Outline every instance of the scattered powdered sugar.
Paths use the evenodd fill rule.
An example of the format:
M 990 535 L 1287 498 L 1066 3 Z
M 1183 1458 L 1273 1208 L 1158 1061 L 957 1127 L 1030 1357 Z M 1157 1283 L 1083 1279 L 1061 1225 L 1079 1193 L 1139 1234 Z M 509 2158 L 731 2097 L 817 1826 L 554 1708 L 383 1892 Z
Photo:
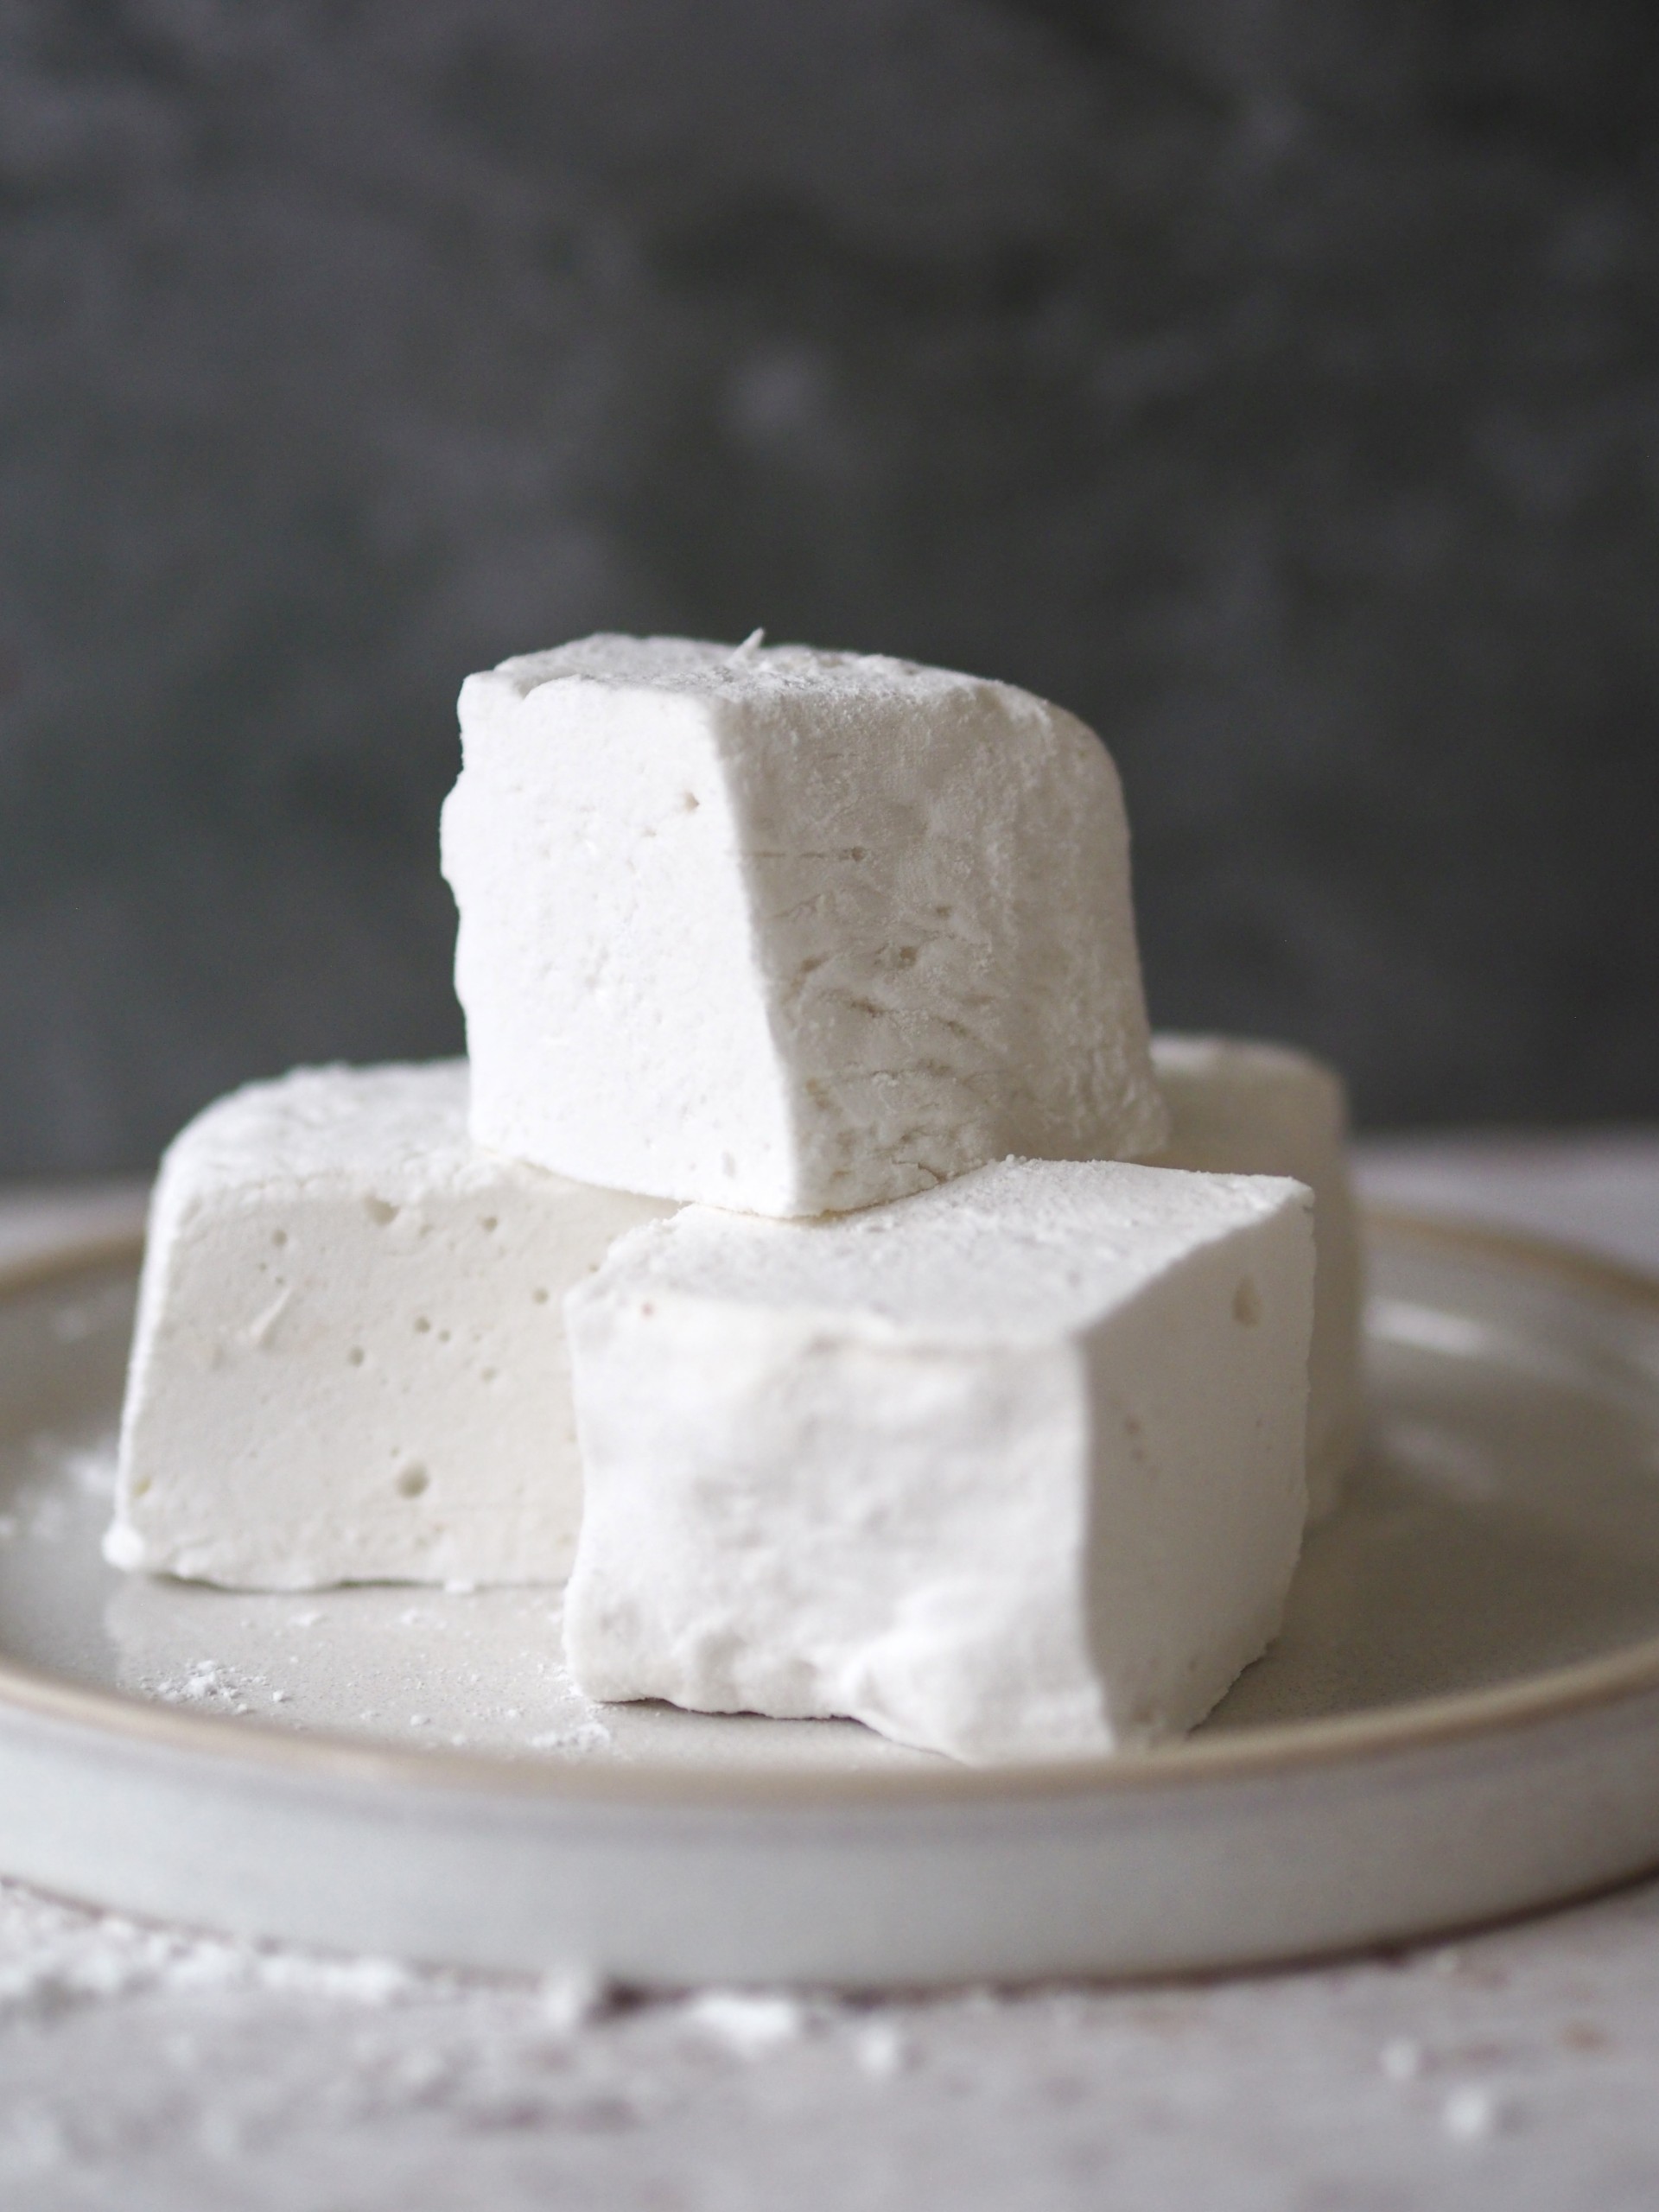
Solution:
M 874 2080 L 891 2079 L 904 2070 L 911 2060 L 911 2045 L 896 2022 L 877 2018 L 859 2027 L 853 2042 L 855 2062 L 861 2071 Z
M 1409 2037 L 1395 2037 L 1385 2044 L 1380 2054 L 1380 2068 L 1388 2079 L 1398 2084 L 1415 2080 L 1424 2069 L 1424 2054 L 1421 2044 Z
M 753 2060 L 799 2039 L 808 2025 L 808 2012 L 801 2001 L 788 1995 L 712 1988 L 690 1999 L 684 2014 L 690 2024 L 739 2056 Z
M 0 1936 L 8 1955 L 0 1968 L 0 2018 L 24 2011 L 49 2015 L 68 2004 L 157 1992 L 260 1990 L 368 2007 L 382 2007 L 422 1986 L 451 1983 L 454 1977 L 423 1974 L 391 1959 L 334 1958 L 132 1923 L 118 1916 L 99 1916 L 29 1897 L 26 1910 L 16 1909 L 22 1897 L 6 1885 L 0 1896 Z
M 249 1713 L 255 1691 L 267 1688 L 263 1677 L 244 1676 L 222 1661 L 203 1657 L 181 1674 L 160 1680 L 149 1687 L 151 1696 L 174 1705 L 203 1707 L 238 1717 Z
M 253 1974 L 258 1986 L 370 2007 L 386 2006 L 416 1991 L 429 1980 L 398 1961 L 381 1958 L 327 1959 L 292 1952 L 255 1952 Z
M 264 1673 L 238 1668 L 221 1659 L 204 1656 L 175 1672 L 143 1681 L 143 1694 L 173 1706 L 205 1711 L 220 1716 L 241 1718 L 261 1710 L 292 1705 L 295 1692 L 286 1686 L 273 1683 Z
M 594 1718 L 573 1722 L 556 1728 L 543 1732 L 528 1738 L 529 1747 L 537 1750 L 586 1752 L 605 1749 L 613 1743 L 612 1730 L 602 1720 Z
M 1441 2124 L 1446 2134 L 1458 2142 L 1474 2143 L 1488 2139 L 1497 2132 L 1503 2116 L 1501 2106 L 1490 2090 L 1477 2085 L 1465 2085 L 1451 2091 L 1441 2108 Z
M 601 2016 L 613 2004 L 615 1993 L 609 1981 L 590 1970 L 577 1968 L 548 1974 L 540 1985 L 539 1999 L 542 2013 L 550 2026 L 562 2033 L 571 2033 Z

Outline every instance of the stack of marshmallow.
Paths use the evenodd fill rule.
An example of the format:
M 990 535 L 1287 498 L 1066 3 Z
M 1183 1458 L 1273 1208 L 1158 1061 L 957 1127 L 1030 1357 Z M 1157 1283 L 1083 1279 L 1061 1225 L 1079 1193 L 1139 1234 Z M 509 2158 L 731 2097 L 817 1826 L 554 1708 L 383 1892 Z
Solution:
M 175 1141 L 155 1194 L 108 1555 L 118 1566 L 267 1590 L 398 1579 L 465 1584 L 563 1580 L 567 1662 L 589 1694 L 790 1717 L 851 1715 L 905 1743 L 974 1760 L 1096 1753 L 1191 1726 L 1275 1634 L 1310 1509 L 1326 1510 L 1357 1439 L 1357 1255 L 1344 1164 L 1341 1086 L 1317 1063 L 1282 1049 L 1147 1036 L 1121 791 L 1106 749 L 1073 717 L 1013 688 L 877 657 L 598 637 L 473 677 L 461 694 L 464 767 L 443 818 L 443 867 L 457 898 L 468 1064 L 302 1071 L 220 1101 Z

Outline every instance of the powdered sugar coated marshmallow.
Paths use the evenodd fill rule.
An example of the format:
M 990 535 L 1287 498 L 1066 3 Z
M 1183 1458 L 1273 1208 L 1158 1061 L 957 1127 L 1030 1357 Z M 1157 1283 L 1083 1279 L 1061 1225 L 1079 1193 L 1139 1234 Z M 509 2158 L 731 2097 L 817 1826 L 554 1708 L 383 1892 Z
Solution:
M 443 812 L 442 860 L 461 913 L 455 978 L 467 1017 L 475 1136 L 502 1152 L 597 1184 L 784 1217 L 859 1208 L 919 1191 L 1007 1153 L 1072 1159 L 1134 1155 L 1163 1141 L 1166 1113 L 1152 1076 L 1131 905 L 1127 828 L 1116 769 L 1096 738 L 1071 716 L 1012 687 L 878 657 L 598 636 L 469 677 L 460 696 L 465 766 Z
M 560 1301 L 619 1235 L 664 1210 L 652 1201 L 586 1187 L 479 1151 L 467 1135 L 465 1065 L 307 1070 L 233 1093 L 190 1123 L 169 1148 L 154 1198 L 123 1427 L 116 1519 L 105 1545 L 112 1563 L 245 1587 L 296 1589 L 353 1580 L 552 1581 L 569 1568 L 580 1510 L 580 1482 Z
M 1179 1173 L 1141 1166 L 1007 1161 L 872 1212 L 808 1224 L 758 1221 L 696 1206 L 628 1236 L 566 1301 L 588 1501 L 564 1615 L 568 1663 L 588 1695 L 793 1717 L 850 1715 L 905 1743 L 975 1761 L 1103 1752 L 1191 1726 L 1274 1635 L 1300 1543 L 1306 1505 L 1303 1449 L 1313 1268 L 1309 1192 L 1287 1179 Z
M 1306 1052 L 1257 1040 L 1160 1033 L 1153 1040 L 1153 1065 L 1173 1117 L 1171 1140 L 1154 1157 L 1157 1165 L 1187 1169 L 1290 1176 L 1307 1185 L 1314 1193 L 1315 1297 L 1310 1358 L 1307 1448 L 1310 1520 L 1319 1521 L 1332 1510 L 1361 1442 L 1363 1423 L 1361 1327 L 1363 1294 L 1361 1242 L 1347 1152 L 1347 1109 L 1344 1086 L 1336 1071 Z

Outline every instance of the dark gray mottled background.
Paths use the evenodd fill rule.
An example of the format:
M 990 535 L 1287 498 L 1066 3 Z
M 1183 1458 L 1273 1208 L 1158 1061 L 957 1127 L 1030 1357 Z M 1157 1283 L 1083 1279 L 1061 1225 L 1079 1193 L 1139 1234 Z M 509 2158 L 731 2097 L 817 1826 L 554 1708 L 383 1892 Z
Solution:
M 1348 1065 L 1368 1122 L 1635 1116 L 1658 1110 L 1659 547 L 1659 13 L 1648 0 L 337 0 L 0 1 L 0 1172 L 138 1163 L 215 1090 L 302 1058 L 433 1053 L 458 1044 L 435 815 L 455 766 L 452 696 L 467 669 L 600 626 L 897 650 L 1029 683 L 1092 719 L 1116 749 L 1131 795 L 1148 984 L 1161 1022 L 1244 1027 L 1313 1041 Z

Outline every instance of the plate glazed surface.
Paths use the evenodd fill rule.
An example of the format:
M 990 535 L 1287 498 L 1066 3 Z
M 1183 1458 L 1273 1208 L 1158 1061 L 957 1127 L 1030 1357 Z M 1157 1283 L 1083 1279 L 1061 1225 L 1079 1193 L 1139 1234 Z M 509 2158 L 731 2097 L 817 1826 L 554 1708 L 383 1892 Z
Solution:
M 850 1723 L 780 1723 L 588 1704 L 558 1663 L 558 1592 L 373 1588 L 259 1597 L 115 1574 L 101 1560 L 137 1251 L 67 1249 L 0 1281 L 0 1867 L 74 1896 L 245 1933 L 494 1967 L 581 1967 L 645 1983 L 797 1978 L 855 1986 L 1216 1967 L 1403 1937 L 1547 1902 L 1659 1863 L 1659 1287 L 1592 1262 L 1489 1235 L 1382 1218 L 1370 1224 L 1372 1440 L 1342 1510 L 1310 1539 L 1281 1639 L 1187 1743 L 1109 1763 L 981 1771 L 895 1748 Z

